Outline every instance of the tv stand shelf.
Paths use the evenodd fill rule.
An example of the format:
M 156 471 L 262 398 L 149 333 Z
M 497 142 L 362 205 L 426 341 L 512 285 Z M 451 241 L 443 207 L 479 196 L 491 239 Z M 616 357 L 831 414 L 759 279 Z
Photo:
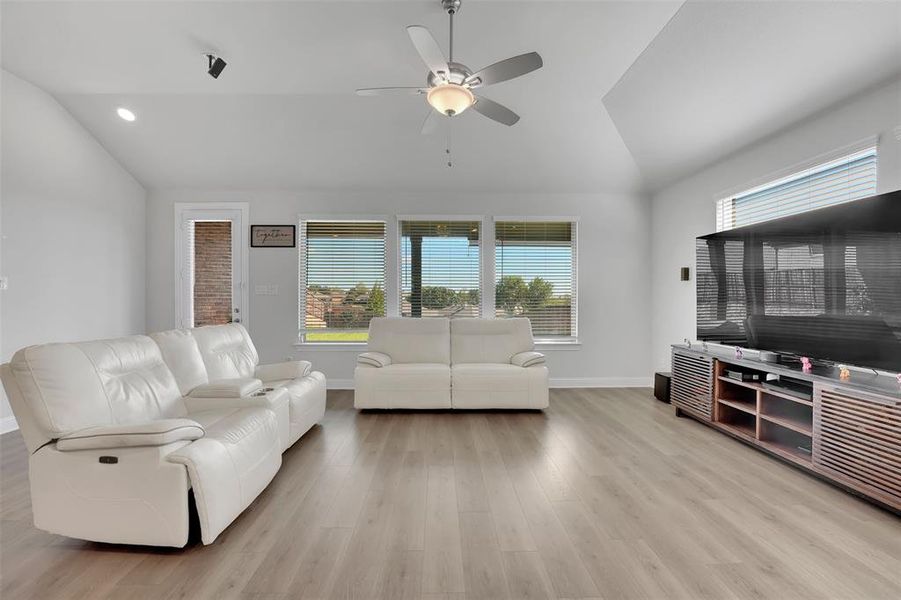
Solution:
M 807 402 L 788 394 L 776 393 L 761 384 L 733 379 L 723 374 L 730 365 L 722 360 L 715 360 L 714 367 L 716 378 L 714 389 L 715 404 L 713 423 L 736 429 L 736 417 L 731 411 L 738 410 L 750 415 L 753 419 L 743 418 L 744 423 L 737 428 L 763 447 L 777 451 L 787 460 L 807 464 L 811 463 L 812 443 L 812 403 L 808 406 L 794 401 Z M 757 369 L 753 371 L 764 377 L 766 373 Z
M 678 416 L 689 416 L 741 441 L 897 513 L 901 515 L 901 387 L 893 377 L 854 372 L 850 381 L 840 380 L 835 369 L 820 369 L 807 374 L 797 367 L 764 362 L 705 349 L 673 346 L 672 400 Z M 811 384 L 813 392 L 812 401 L 764 385 L 760 382 L 734 379 L 725 375 L 726 369 L 757 373 L 764 382 L 768 375 L 786 376 Z

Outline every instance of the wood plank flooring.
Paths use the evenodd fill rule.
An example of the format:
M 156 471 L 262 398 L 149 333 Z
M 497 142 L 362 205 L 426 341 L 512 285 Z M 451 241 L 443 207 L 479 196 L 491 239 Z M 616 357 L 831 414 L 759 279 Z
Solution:
M 646 389 L 555 390 L 547 412 L 357 412 L 352 408 L 352 392 L 330 392 L 327 418 L 284 455 L 282 470 L 261 497 L 211 545 L 166 550 L 87 543 L 41 532 L 32 527 L 25 448 L 17 431 L 0 437 L 0 592 L 1 598 L 156 599 L 188 598 L 282 600 L 289 598 L 423 600 L 642 598 L 727 599 L 901 599 L 901 519 L 800 472 L 693 421 L 674 418 L 672 408 L 654 401 Z

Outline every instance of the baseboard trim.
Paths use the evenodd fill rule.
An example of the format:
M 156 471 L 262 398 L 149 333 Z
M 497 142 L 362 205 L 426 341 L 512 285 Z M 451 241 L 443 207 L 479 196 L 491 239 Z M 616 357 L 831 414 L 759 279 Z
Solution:
M 585 378 L 551 378 L 549 384 L 551 388 L 638 388 L 652 387 L 652 378 L 630 377 L 587 377 Z M 351 390 L 355 387 L 352 379 L 327 379 L 327 388 L 337 390 Z
M 652 379 L 640 377 L 586 377 L 582 378 L 550 378 L 549 384 L 551 388 L 639 388 L 652 387 Z
M 18 425 L 14 416 L 8 416 L 0 419 L 0 435 L 13 431 L 18 430 Z
M 327 378 L 327 389 L 342 390 L 354 390 L 354 379 L 331 379 Z

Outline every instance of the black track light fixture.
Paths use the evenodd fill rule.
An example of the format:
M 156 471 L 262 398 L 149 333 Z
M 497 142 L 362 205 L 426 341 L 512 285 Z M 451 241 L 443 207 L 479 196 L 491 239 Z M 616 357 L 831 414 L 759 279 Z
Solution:
M 208 60 L 208 74 L 215 79 L 217 79 L 226 66 L 228 64 L 220 57 L 218 57 L 211 53 L 204 53 Z

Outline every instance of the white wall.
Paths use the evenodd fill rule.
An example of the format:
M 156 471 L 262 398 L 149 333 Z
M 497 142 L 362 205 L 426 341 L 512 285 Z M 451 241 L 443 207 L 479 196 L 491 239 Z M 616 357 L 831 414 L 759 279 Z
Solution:
M 901 81 L 897 81 L 847 101 L 728 158 L 655 194 L 652 200 L 652 354 L 654 369 L 667 369 L 670 361 L 670 344 L 681 342 L 684 338 L 695 339 L 696 315 L 694 271 L 695 259 L 695 237 L 715 231 L 715 201 L 729 193 L 765 182 L 772 174 L 871 136 L 879 135 L 878 189 L 879 193 L 901 189 Z M 693 279 L 687 283 L 679 281 L 680 266 L 691 266 Z
M 257 192 L 229 192 L 174 190 L 151 192 L 148 198 L 148 330 L 160 330 L 174 327 L 174 243 L 173 206 L 175 202 L 250 202 L 251 224 L 296 224 L 299 214 L 382 214 L 551 215 L 580 217 L 579 327 L 582 344 L 579 348 L 547 350 L 552 378 L 563 384 L 627 385 L 646 384 L 649 380 L 649 296 L 650 278 L 649 205 L 644 197 L 610 194 L 559 195 L 537 194 L 437 194 L 337 193 L 261 191 Z M 296 341 L 298 265 L 297 249 L 250 249 L 250 332 L 265 362 L 294 356 L 313 361 L 316 368 L 324 371 L 333 384 L 347 385 L 352 378 L 356 350 L 299 350 L 292 345 Z M 253 296 L 254 285 L 278 284 L 279 296 Z
M 49 94 L 3 70 L 0 94 L 2 105 L 2 167 L 0 192 L 2 235 L 2 274 L 9 278 L 9 289 L 0 293 L 0 357 L 5 363 L 15 351 L 30 344 L 118 336 L 145 331 L 145 189 Z M 0 401 L 0 419 L 12 414 L 4 396 Z

